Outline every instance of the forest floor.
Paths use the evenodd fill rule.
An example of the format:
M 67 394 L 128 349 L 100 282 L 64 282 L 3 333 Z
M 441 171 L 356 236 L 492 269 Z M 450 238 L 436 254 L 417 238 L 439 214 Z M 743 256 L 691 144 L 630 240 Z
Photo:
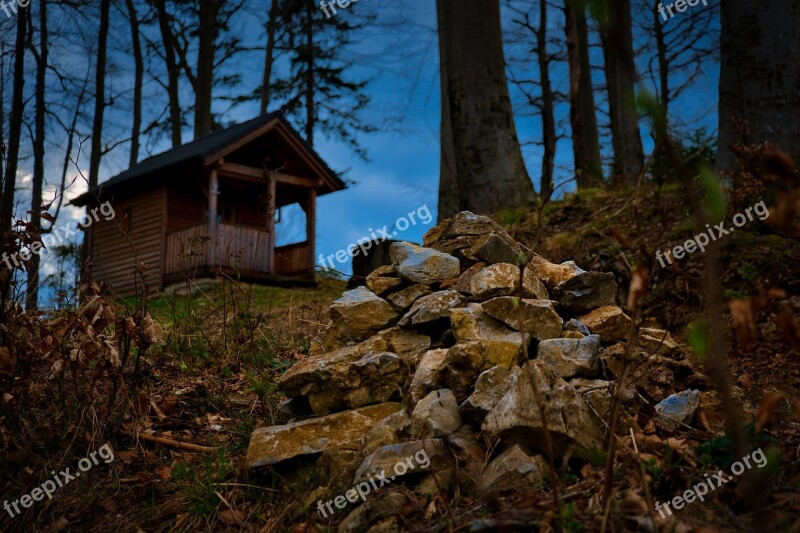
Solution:
M 344 281 L 324 279 L 316 289 L 250 287 L 229 280 L 211 286 L 186 288 L 151 300 L 148 307 L 157 325 L 159 339 L 142 358 L 138 379 L 126 383 L 124 401 L 111 413 L 86 409 L 60 413 L 58 405 L 63 390 L 51 383 L 50 402 L 16 415 L 21 421 L 10 429 L 0 424 L 0 443 L 7 452 L 0 463 L 5 480 L 0 480 L 0 498 L 17 498 L 42 482 L 44 471 L 57 471 L 77 463 L 94 442 L 110 442 L 116 459 L 89 472 L 15 518 L 2 513 L 1 531 L 326 531 L 347 514 L 322 521 L 309 497 L 316 485 L 293 491 L 280 481 L 248 478 L 241 463 L 254 428 L 286 422 L 278 407 L 283 398 L 273 385 L 279 375 L 308 352 L 311 339 L 324 328 L 330 303 L 345 289 Z M 536 530 L 593 531 L 654 530 L 646 524 L 652 519 L 662 531 L 800 530 L 800 346 L 790 344 L 778 319 L 779 310 L 763 305 L 751 317 L 755 343 L 745 351 L 728 324 L 727 350 L 732 378 L 757 419 L 759 432 L 752 441 L 767 452 L 768 467 L 718 489 L 704 501 L 687 505 L 667 524 L 648 505 L 639 478 L 646 476 L 653 500 L 664 502 L 684 492 L 703 471 L 713 471 L 734 460 L 721 418 L 708 412 L 696 429 L 668 431 L 645 426 L 636 451 L 628 438 L 620 439 L 615 489 L 621 493 L 610 513 L 600 505 L 604 467 L 588 463 L 565 465 L 557 511 L 550 491 L 538 489 L 489 501 L 479 498 L 470 483 L 457 487 L 452 498 L 422 496 L 399 483 L 382 490 L 403 492 L 409 497 L 399 521 L 403 529 L 421 531 L 498 530 Z M 513 236 L 552 262 L 573 260 L 583 269 L 615 272 L 620 288 L 629 286 L 629 259 L 643 244 L 652 250 L 674 246 L 691 236 L 685 199 L 678 189 L 648 190 L 639 212 L 627 196 L 597 190 L 570 196 L 545 208 L 542 244 L 536 244 L 535 213 L 507 212 L 498 218 Z M 723 279 L 727 300 L 766 298 L 770 289 L 780 289 L 800 305 L 800 245 L 777 236 L 755 223 L 724 241 Z M 703 309 L 702 253 L 656 272 L 643 304 L 646 324 L 666 328 L 690 352 L 691 325 Z M 153 443 L 148 434 L 179 441 L 168 445 Z M 213 448 L 201 453 L 185 443 Z M 6 407 L 1 407 L 0 417 L 12 418 Z M 701 366 L 709 367 L 699 355 L 693 356 Z

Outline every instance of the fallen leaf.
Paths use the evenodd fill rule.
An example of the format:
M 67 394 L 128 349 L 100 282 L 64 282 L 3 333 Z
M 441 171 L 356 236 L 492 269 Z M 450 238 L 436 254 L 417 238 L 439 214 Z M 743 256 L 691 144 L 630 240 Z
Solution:
M 117 451 L 116 456 L 124 462 L 130 462 L 139 455 L 136 449 L 124 451 Z
M 111 513 L 116 513 L 118 510 L 118 506 L 114 500 L 110 498 L 104 500 L 102 504 L 105 511 Z
M 755 385 L 754 379 L 750 375 L 746 374 L 742 374 L 738 379 L 737 382 L 740 386 L 747 390 L 751 390 Z
M 785 394 L 781 392 L 774 392 L 762 400 L 759 406 L 759 410 L 756 419 L 756 433 L 760 433 L 767 426 L 774 422 L 777 410 L 785 396 Z
M 237 510 L 233 509 L 227 509 L 218 513 L 219 519 L 225 524 L 230 526 L 235 525 L 243 525 L 243 519 L 241 515 Z
M 172 470 L 171 466 L 161 465 L 155 468 L 155 473 L 161 478 L 166 480 L 170 478 Z

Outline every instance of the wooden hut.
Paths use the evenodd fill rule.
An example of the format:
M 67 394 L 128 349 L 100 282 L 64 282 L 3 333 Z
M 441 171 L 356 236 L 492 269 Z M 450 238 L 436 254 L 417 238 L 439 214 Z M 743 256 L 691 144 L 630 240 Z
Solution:
M 346 188 L 345 184 L 307 144 L 279 113 L 271 113 L 211 134 L 147 159 L 73 200 L 71 204 L 91 209 L 106 201 L 114 207 L 115 217 L 108 221 L 101 218 L 91 226 L 89 272 L 93 280 L 105 280 L 120 297 L 136 294 L 141 291 L 141 276 L 136 274 L 137 265 L 146 264 L 146 280 L 151 291 L 188 277 L 205 277 L 225 273 L 248 281 L 314 283 L 316 197 Z M 286 246 L 275 246 L 275 219 L 281 208 L 298 202 L 306 215 L 306 241 Z

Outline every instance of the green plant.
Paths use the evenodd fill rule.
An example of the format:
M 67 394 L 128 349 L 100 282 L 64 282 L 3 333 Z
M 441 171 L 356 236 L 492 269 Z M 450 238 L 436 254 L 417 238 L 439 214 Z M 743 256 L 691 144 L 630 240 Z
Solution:
M 220 447 L 216 451 L 215 457 L 205 457 L 201 466 L 196 469 L 188 463 L 180 461 L 175 464 L 172 473 L 174 478 L 191 503 L 189 508 L 190 512 L 199 515 L 210 515 L 215 512 L 219 504 L 218 485 L 234 477 L 234 468 L 224 447 Z

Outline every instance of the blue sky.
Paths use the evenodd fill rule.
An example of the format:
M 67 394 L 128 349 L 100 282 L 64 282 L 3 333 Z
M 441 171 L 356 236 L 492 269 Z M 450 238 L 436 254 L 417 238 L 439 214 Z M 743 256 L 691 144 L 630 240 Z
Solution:
M 366 89 L 372 100 L 363 116 L 381 125 L 381 132 L 359 135 L 359 141 L 368 154 L 368 161 L 361 160 L 340 140 L 318 135 L 314 146 L 329 165 L 354 183 L 347 190 L 322 197 L 318 203 L 317 252 L 327 256 L 370 234 L 370 228 L 380 228 L 426 205 L 436 219 L 439 164 L 439 89 L 435 2 L 429 0 L 362 0 L 335 16 L 357 19 L 372 13 L 376 21 L 360 31 L 358 40 L 341 51 L 344 58 L 354 60 L 353 77 L 371 79 Z M 718 64 L 709 56 L 702 73 L 672 105 L 674 118 L 692 127 L 703 126 L 713 132 L 716 128 Z M 107 110 L 104 141 L 111 143 L 128 135 L 130 112 L 129 99 L 133 88 L 132 63 L 124 41 L 112 46 L 108 87 L 116 102 Z M 263 62 L 263 15 L 255 11 L 252 16 L 240 17 L 234 28 L 254 49 L 240 56 L 225 68 L 243 73 L 242 86 L 257 87 Z M 541 149 L 535 144 L 540 134 L 540 119 L 526 106 L 519 90 L 513 84 L 510 90 L 515 109 L 517 129 L 529 174 L 538 190 Z M 503 16 L 507 60 L 516 78 L 535 78 L 538 70 L 528 42 L 516 43 L 510 12 L 504 7 Z M 58 48 L 58 41 L 50 47 L 60 50 L 55 59 L 62 69 L 82 74 L 93 61 L 85 48 Z M 257 103 L 233 107 L 221 100 L 214 102 L 214 111 L 223 123 L 241 122 L 257 115 Z M 128 144 L 123 142 L 102 159 L 101 182 L 127 168 Z M 164 109 L 165 91 L 149 76 L 145 80 L 145 123 Z M 55 134 L 48 139 L 49 158 L 46 193 L 54 191 L 65 142 Z M 285 243 L 303 240 L 305 228 L 297 222 L 299 211 L 285 210 L 278 238 Z M 556 184 L 571 177 L 572 155 L 570 142 L 566 137 L 558 142 Z M 567 68 L 562 60 L 550 66 L 554 89 L 567 92 Z M 563 14 L 554 8 L 548 25 L 550 39 L 563 42 Z M 602 85 L 602 56 L 596 33 L 592 33 L 592 57 L 596 84 Z M 417 223 L 397 237 L 420 243 L 423 234 L 432 226 Z M 169 148 L 166 138 L 143 144 L 141 159 Z M 561 134 L 568 135 L 568 106 L 563 102 L 555 108 Z M 20 209 L 25 205 L 30 174 L 21 173 Z M 124 35 L 128 24 L 117 13 L 113 23 L 119 25 L 111 36 Z M 150 53 L 146 59 L 149 69 L 158 72 L 161 60 Z M 643 73 L 651 57 L 643 53 L 637 57 L 637 68 Z M 79 216 L 78 209 L 63 209 L 59 222 Z M 652 15 L 647 7 L 635 5 L 637 16 L 645 20 Z M 89 45 L 96 36 L 91 27 L 83 27 L 83 38 Z M 74 197 L 86 188 L 79 178 L 67 197 Z M 194 97 L 184 81 L 182 100 L 189 105 Z M 85 124 L 91 121 L 91 101 L 84 103 Z M 78 165 L 85 173 L 89 154 L 82 153 Z M 605 107 L 603 91 L 595 92 L 599 108 Z M 646 150 L 651 145 L 643 122 L 642 133 Z M 157 40 L 154 27 L 142 29 L 151 39 Z M 604 155 L 610 157 L 609 139 L 603 137 Z M 191 140 L 191 127 L 185 127 L 184 142 Z M 534 11 L 535 5 L 528 1 L 514 0 Z M 667 24 L 682 24 L 681 17 L 674 17 Z M 551 43 L 550 52 L 557 52 L 560 46 Z M 640 88 L 649 88 L 649 79 L 644 79 Z M 340 266 L 341 271 L 350 272 L 350 264 Z M 54 265 L 45 263 L 45 269 L 53 271 Z M 58 94 L 50 94 L 49 100 L 58 100 Z M 601 112 L 597 121 L 607 122 Z M 7 31 L 6 39 L 13 37 L 13 32 Z

